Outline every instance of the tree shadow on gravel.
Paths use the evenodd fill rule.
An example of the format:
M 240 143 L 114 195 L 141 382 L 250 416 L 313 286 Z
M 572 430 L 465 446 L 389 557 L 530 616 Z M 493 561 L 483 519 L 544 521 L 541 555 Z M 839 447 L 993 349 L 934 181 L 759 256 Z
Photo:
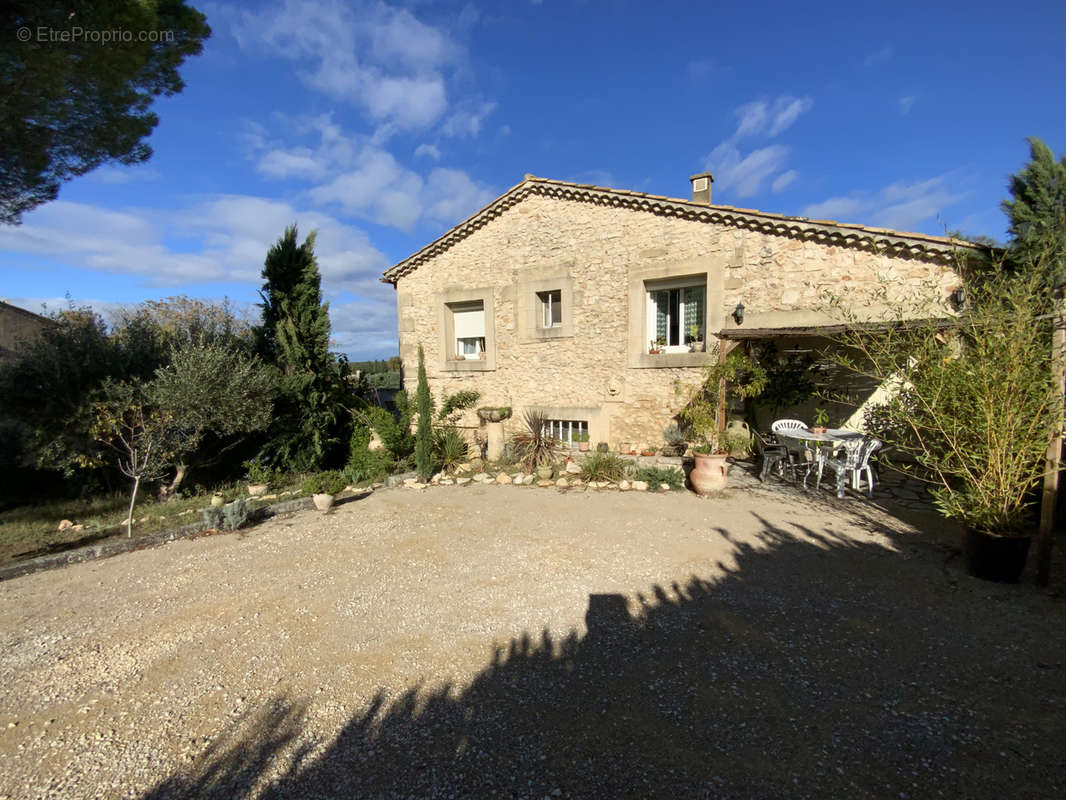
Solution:
M 1066 698 L 1066 645 L 1062 644 L 1063 604 L 1026 588 L 979 583 L 965 577 L 947 581 L 940 563 L 876 545 L 795 528 L 786 530 L 765 523 L 759 543 L 733 540 L 727 530 L 714 531 L 734 544 L 736 565 L 714 581 L 692 576 L 683 585 L 657 586 L 633 600 L 620 595 L 591 594 L 584 637 L 521 636 L 497 651 L 468 687 L 414 688 L 390 701 L 383 691 L 330 742 L 314 742 L 300 726 L 304 708 L 293 700 L 272 703 L 260 720 L 202 758 L 188 773 L 162 781 L 146 798 L 195 798 L 532 797 L 740 797 L 1056 797 L 1066 793 L 1060 737 Z

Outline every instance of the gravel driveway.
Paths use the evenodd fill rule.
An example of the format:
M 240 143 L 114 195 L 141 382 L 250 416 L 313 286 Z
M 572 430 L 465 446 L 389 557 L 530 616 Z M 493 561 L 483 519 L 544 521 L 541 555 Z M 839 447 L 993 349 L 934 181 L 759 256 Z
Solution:
M 0 583 L 0 794 L 4 797 L 693 797 L 1066 797 L 1066 611 L 1062 600 L 1031 588 L 990 585 L 961 575 L 940 520 L 925 517 L 922 532 L 870 505 L 753 491 L 705 501 L 688 493 L 634 494 L 474 486 L 389 490 L 345 503 L 327 517 L 311 511 L 271 520 L 249 531 L 182 542 Z

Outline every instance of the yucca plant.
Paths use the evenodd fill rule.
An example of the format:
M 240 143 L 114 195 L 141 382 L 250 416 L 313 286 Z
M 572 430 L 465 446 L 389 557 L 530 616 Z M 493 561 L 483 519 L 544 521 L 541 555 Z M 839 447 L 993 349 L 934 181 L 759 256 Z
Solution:
M 560 443 L 548 434 L 548 417 L 539 409 L 527 409 L 523 416 L 525 429 L 515 434 L 511 440 L 517 464 L 526 470 L 531 471 L 538 467 L 552 465 Z

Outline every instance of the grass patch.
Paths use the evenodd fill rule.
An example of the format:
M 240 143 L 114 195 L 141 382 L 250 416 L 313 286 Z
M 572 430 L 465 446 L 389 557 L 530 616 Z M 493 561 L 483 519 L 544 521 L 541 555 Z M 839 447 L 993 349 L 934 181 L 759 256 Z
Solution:
M 114 537 L 125 536 L 124 522 L 129 502 L 128 493 L 116 492 L 85 499 L 61 500 L 19 507 L 0 512 L 0 563 L 41 555 Z M 165 502 L 157 502 L 143 491 L 134 510 L 133 537 L 141 536 L 159 531 L 202 522 L 202 509 L 210 505 L 211 493 L 197 494 Z M 300 475 L 282 478 L 272 493 L 296 491 L 283 499 L 291 499 L 299 495 Z M 235 483 L 222 486 L 219 490 L 227 503 L 246 495 L 244 485 Z M 278 496 L 270 499 L 249 498 L 249 509 L 253 510 L 279 501 Z M 84 526 L 81 530 L 58 530 L 59 523 L 65 519 Z
M 684 483 L 685 479 L 684 474 L 681 470 L 667 467 L 641 467 L 632 473 L 633 480 L 648 482 L 650 487 L 658 488 L 660 484 L 667 484 L 671 490 L 681 490 L 685 488 Z

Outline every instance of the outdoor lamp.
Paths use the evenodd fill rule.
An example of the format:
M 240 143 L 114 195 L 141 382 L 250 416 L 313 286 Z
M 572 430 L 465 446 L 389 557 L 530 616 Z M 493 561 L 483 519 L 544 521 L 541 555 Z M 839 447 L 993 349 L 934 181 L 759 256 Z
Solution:
M 739 302 L 731 315 L 737 326 L 739 326 L 743 323 L 745 307 L 742 302 Z

